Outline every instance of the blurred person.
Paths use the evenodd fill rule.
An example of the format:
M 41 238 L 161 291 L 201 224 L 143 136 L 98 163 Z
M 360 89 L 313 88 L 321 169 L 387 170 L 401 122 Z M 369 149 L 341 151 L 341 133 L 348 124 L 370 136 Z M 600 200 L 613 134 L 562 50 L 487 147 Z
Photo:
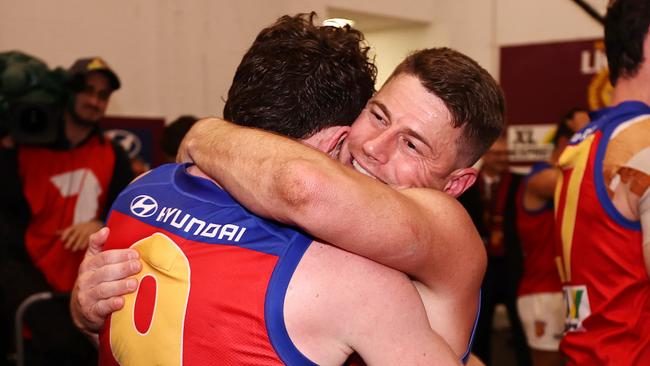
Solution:
M 509 334 L 514 350 L 517 365 L 523 366 L 530 365 L 530 355 L 521 323 L 517 314 L 516 303 L 517 290 L 523 269 L 523 257 L 516 231 L 515 218 L 516 207 L 515 203 L 516 195 L 522 176 L 509 171 L 508 145 L 506 135 L 502 134 L 483 156 L 477 185 L 460 197 L 460 201 L 471 215 L 485 245 L 488 257 L 486 273 L 482 284 L 481 315 L 478 322 L 475 341 L 472 351 L 488 365 L 492 364 L 492 354 L 491 349 L 495 309 L 498 304 L 505 305 L 510 325 Z
M 396 160 L 378 163 L 376 174 L 386 175 L 381 181 L 399 186 L 429 185 L 445 192 L 410 189 L 407 197 L 395 196 L 397 192 L 360 175 L 339 167 L 335 162 L 305 146 L 279 137 L 222 123 L 217 125 L 206 120 L 194 127 L 196 137 L 204 136 L 208 141 L 228 142 L 229 150 L 193 154 L 204 154 L 206 160 L 223 162 L 238 167 L 224 170 L 249 177 L 228 188 L 231 194 L 240 194 L 244 191 L 251 192 L 249 185 L 254 183 L 255 191 L 268 192 L 256 197 L 278 197 L 280 201 L 268 200 L 266 206 L 301 216 L 287 220 L 300 220 L 312 230 L 331 228 L 335 225 L 321 225 L 323 220 L 331 216 L 314 210 L 306 211 L 291 208 L 292 201 L 284 202 L 282 196 L 273 191 L 279 187 L 293 187 L 287 184 L 262 187 L 259 182 L 269 182 L 268 175 L 277 176 L 272 169 L 260 171 L 258 163 L 245 164 L 240 160 L 257 159 L 268 160 L 267 150 L 286 152 L 286 157 L 273 153 L 271 165 L 302 164 L 302 160 L 294 161 L 296 155 L 319 161 L 311 167 L 323 167 L 326 173 L 342 173 L 317 182 L 331 188 L 346 184 L 358 182 L 350 187 L 337 187 L 336 191 L 353 195 L 358 201 L 366 191 L 370 195 L 359 208 L 374 202 L 378 194 L 385 197 L 395 197 L 397 205 L 382 209 L 409 215 L 424 228 L 431 228 L 431 211 L 419 209 L 414 213 L 408 211 L 417 207 L 411 205 L 430 195 L 429 199 L 438 203 L 423 206 L 440 208 L 439 215 L 440 227 L 436 234 L 425 229 L 428 238 L 422 240 L 422 250 L 410 250 L 405 258 L 400 247 L 413 242 L 409 237 L 403 237 L 399 230 L 408 229 L 395 222 L 389 228 L 386 219 L 376 221 L 368 220 L 375 225 L 353 225 L 354 228 L 367 228 L 370 232 L 350 233 L 339 240 L 349 240 L 345 245 L 371 244 L 366 251 L 373 251 L 378 247 L 375 239 L 377 227 L 385 229 L 388 236 L 378 256 L 385 261 L 391 260 L 388 251 L 397 252 L 400 257 L 392 260 L 401 262 L 396 267 L 414 266 L 408 272 L 418 273 L 426 284 L 419 283 L 418 288 L 425 302 L 431 323 L 435 329 L 441 329 L 459 357 L 466 353 L 472 326 L 475 320 L 479 285 L 482 272 L 482 244 L 461 207 L 451 197 L 459 194 L 474 181 L 475 171 L 463 167 L 474 162 L 502 128 L 503 98 L 493 79 L 473 61 L 458 53 L 447 49 L 432 49 L 418 52 L 407 59 L 395 72 L 392 78 L 353 125 L 349 138 L 341 147 L 343 160 L 366 174 L 373 174 L 359 167 L 375 158 L 359 150 L 364 141 L 384 141 L 382 150 L 388 151 L 399 147 L 391 153 Z M 449 74 L 448 86 L 455 90 L 467 90 L 466 76 L 471 73 L 487 104 L 478 109 L 473 102 L 467 105 L 451 100 L 449 94 L 441 93 L 444 103 L 423 86 L 432 87 L 429 78 L 441 74 Z M 90 308 L 90 315 L 84 315 L 92 320 L 101 319 L 115 307 L 122 307 L 120 298 L 110 298 L 99 302 L 90 301 L 86 304 L 71 304 L 83 312 Z M 417 160 L 393 142 L 402 139 L 407 131 L 412 131 L 413 139 L 409 141 L 413 148 L 422 148 L 428 165 L 427 172 L 417 173 Z M 255 119 L 272 109 L 263 105 L 249 113 L 247 108 L 234 111 L 242 115 L 250 114 L 254 118 L 247 120 L 236 119 L 239 124 L 252 125 L 261 124 L 268 129 L 273 125 L 266 121 Z M 389 113 L 383 118 L 394 127 L 383 131 L 370 128 L 379 115 Z M 76 299 L 83 301 L 82 292 L 93 298 L 93 290 L 80 288 L 90 285 L 82 270 L 79 281 L 80 292 Z M 434 165 L 429 156 L 433 143 L 436 148 L 447 152 Z M 424 118 L 433 107 L 443 109 L 436 114 L 444 117 L 433 122 Z M 440 257 L 441 264 L 437 266 L 409 262 L 413 259 L 429 262 L 434 255 Z M 440 272 L 454 271 L 450 267 L 463 263 L 463 267 L 454 277 L 440 276 Z M 464 254 L 451 259 L 446 253 L 459 253 L 455 245 L 469 246 L 475 250 L 459 251 Z M 369 213 L 357 214 L 343 212 L 352 216 L 348 221 L 367 218 Z M 254 105 L 260 102 L 252 97 L 240 101 L 246 105 Z M 342 235 L 338 228 L 334 233 L 319 233 L 314 235 L 332 237 Z M 257 149 L 249 149 L 244 141 L 256 141 Z M 252 88 L 241 88 L 238 96 L 245 97 Z M 332 210 L 341 208 L 341 202 L 329 202 Z M 223 159 L 213 157 L 229 153 L 233 155 Z M 117 282 L 99 285 L 116 288 Z M 380 133 L 381 139 L 369 138 L 374 133 Z M 299 114 L 309 122 L 311 114 Z M 433 243 L 441 243 L 440 251 L 429 249 L 438 247 Z M 309 204 L 322 208 L 322 204 L 314 201 Z M 313 180 L 313 174 L 298 175 Z M 380 145 L 369 148 L 380 153 Z M 389 217 L 376 210 L 368 210 L 378 213 L 380 217 Z M 331 214 L 332 221 L 342 213 Z M 404 118 L 414 112 L 414 119 Z M 463 281 L 465 285 L 455 285 L 456 281 Z M 360 164 L 357 159 L 369 160 Z M 217 138 L 223 132 L 227 137 Z M 303 169 L 297 165 L 296 173 Z M 200 143 L 196 146 L 211 147 Z M 439 137 L 431 140 L 431 134 Z M 419 214 L 427 216 L 418 219 Z M 116 290 L 113 295 L 122 294 Z M 312 228 L 317 221 L 321 223 Z M 242 170 L 246 165 L 251 168 Z M 447 307 L 449 311 L 440 310 Z M 426 257 L 420 255 L 427 252 Z
M 18 305 L 31 294 L 42 291 L 71 292 L 88 241 L 87 236 L 102 227 L 102 221 L 112 201 L 132 178 L 128 157 L 119 146 L 104 138 L 98 127 L 104 115 L 112 93 L 120 87 L 120 82 L 114 71 L 100 57 L 78 59 L 68 70 L 67 74 L 71 95 L 64 109 L 58 139 L 52 144 L 44 146 L 18 145 L 11 149 L 0 150 L 1 159 L 9 178 L 3 179 L 2 202 L 16 202 L 16 205 L 3 205 L 2 210 L 11 210 L 2 213 L 4 232 L 0 236 L 17 238 L 15 243 L 9 243 L 10 252 L 0 267 L 3 280 L 1 286 L 5 307 L 5 319 L 11 325 Z M 41 364 L 83 364 L 96 358 L 93 348 L 74 327 L 64 301 L 55 301 L 33 305 L 26 314 L 25 321 L 33 335 L 33 362 Z M 13 332 L 7 336 L 13 339 Z
M 556 193 L 556 230 L 559 246 L 556 253 L 561 261 L 560 276 L 562 280 L 567 312 L 565 323 L 566 331 L 559 348 L 567 358 L 567 365 L 645 365 L 650 358 L 650 283 L 648 276 L 650 265 L 650 135 L 650 38 L 648 32 L 650 25 L 650 0 L 620 0 L 610 2 L 605 19 L 605 45 L 613 91 L 611 107 L 592 112 L 592 122 L 572 137 L 559 162 L 562 173 Z
M 516 201 L 516 226 L 524 257 L 523 272 L 518 291 L 517 308 L 531 352 L 532 366 L 561 366 L 564 362 L 559 350 L 559 344 L 564 328 L 563 316 L 564 312 L 561 285 L 555 260 L 555 249 L 553 197 L 558 177 L 560 173 L 557 164 L 558 159 L 573 134 L 570 112 L 557 126 L 552 143 L 553 147 L 550 161 L 536 164 L 520 185 Z
M 589 111 L 583 108 L 576 107 L 572 109 L 565 115 L 563 119 L 566 120 L 566 123 L 569 129 L 573 131 L 578 131 L 585 127 L 590 121 Z
M 171 163 L 176 161 L 176 156 L 182 140 L 191 127 L 198 121 L 197 117 L 190 115 L 181 115 L 164 128 L 161 140 L 161 148 L 165 156 L 165 162 Z
M 126 296 L 124 309 L 113 314 L 101 333 L 102 362 L 109 364 L 142 358 L 163 357 L 158 351 L 177 350 L 180 343 L 185 362 L 211 356 L 219 361 L 252 364 L 274 364 L 280 361 L 291 364 L 340 364 L 354 350 L 371 364 L 430 363 L 457 364 L 467 350 L 472 324 L 476 316 L 476 306 L 457 312 L 467 322 L 455 325 L 454 350 L 432 332 L 416 288 L 405 275 L 366 259 L 318 242 L 295 230 L 253 216 L 216 185 L 192 175 L 204 174 L 193 165 L 165 165 L 140 178 L 119 197 L 107 226 L 115 228 L 105 247 L 115 248 L 145 237 L 155 231 L 168 237 L 154 246 L 157 253 L 168 251 L 164 243 L 171 239 L 182 252 L 192 269 L 190 281 L 178 281 L 192 287 L 188 297 L 179 298 L 188 308 L 179 313 L 162 310 L 166 315 L 153 318 L 183 319 L 183 328 L 153 325 L 150 345 L 128 341 L 134 330 L 130 317 L 134 295 Z M 367 58 L 367 48 L 358 43 L 364 39 L 358 30 L 314 26 L 310 16 L 284 17 L 260 34 L 238 68 L 223 113 L 242 125 L 255 126 L 300 139 L 323 151 L 337 155 L 349 127 L 337 125 L 353 122 L 374 92 L 374 66 Z M 257 137 L 258 131 L 238 127 L 247 143 L 234 135 L 221 139 L 245 150 L 237 153 L 256 152 L 269 159 L 269 145 L 303 148 L 332 164 L 337 163 L 312 148 L 272 134 Z M 212 239 L 186 226 L 176 229 L 180 221 L 166 214 L 176 207 L 194 218 L 185 220 L 187 225 L 214 222 L 219 233 Z M 258 176 L 277 172 L 271 166 L 267 172 L 253 160 L 248 171 L 232 157 L 222 159 L 216 154 L 210 160 L 231 161 L 236 165 L 228 171 L 256 174 L 248 183 L 256 186 L 267 179 Z M 421 102 L 431 103 L 431 98 L 417 80 L 409 79 L 404 87 Z M 149 238 L 140 247 L 146 273 L 150 271 L 147 263 L 159 261 L 143 245 L 149 245 Z M 201 125 L 216 127 L 210 135 L 232 125 L 205 119 Z M 133 207 L 145 209 L 154 200 L 160 211 L 146 213 Z M 477 303 L 477 280 L 469 300 Z M 362 182 L 373 181 L 361 174 L 349 171 Z M 480 265 L 458 276 L 463 277 L 481 269 Z M 238 227 L 236 236 L 222 232 Z M 485 72 L 473 64 L 470 72 Z M 207 338 L 213 340 L 208 348 L 203 341 Z M 78 300 L 82 300 L 83 292 L 80 284 Z M 216 289 L 223 295 L 214 297 Z

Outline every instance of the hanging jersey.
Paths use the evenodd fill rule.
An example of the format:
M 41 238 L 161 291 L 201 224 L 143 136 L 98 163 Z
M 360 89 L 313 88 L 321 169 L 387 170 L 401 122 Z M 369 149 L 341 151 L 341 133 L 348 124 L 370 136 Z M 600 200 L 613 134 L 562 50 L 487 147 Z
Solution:
M 41 270 L 52 287 L 57 291 L 70 292 L 77 276 L 78 268 L 84 256 L 84 251 L 73 252 L 64 248 L 60 236 L 60 232 L 72 225 L 98 218 L 106 203 L 106 196 L 115 164 L 115 155 L 111 144 L 107 141 L 102 141 L 97 137 L 92 137 L 81 146 L 68 150 L 56 150 L 40 147 L 20 147 L 18 151 L 19 176 L 23 184 L 23 193 L 30 207 L 31 217 L 25 236 L 25 246 L 35 265 Z
M 550 167 L 547 163 L 536 164 L 520 186 L 517 194 L 516 203 L 517 210 L 516 219 L 517 229 L 524 257 L 523 273 L 518 290 L 518 297 L 534 293 L 561 292 L 561 284 L 555 261 L 554 228 L 554 217 L 552 200 L 548 202 L 545 206 L 537 210 L 529 210 L 524 207 L 523 200 L 524 193 L 531 177 Z
M 643 259 L 640 223 L 626 219 L 612 203 L 607 179 L 617 168 L 603 163 L 607 158 L 609 146 L 620 143 L 617 133 L 630 124 L 650 118 L 650 108 L 641 102 L 626 102 L 617 106 L 600 111 L 592 123 L 576 134 L 560 158 L 560 163 L 563 173 L 556 191 L 556 228 L 558 261 L 566 303 L 566 333 L 561 344 L 561 351 L 568 357 L 568 365 L 645 365 L 650 358 L 650 286 Z M 637 133 L 633 138 L 648 142 L 647 128 L 645 135 Z M 632 147 L 631 141 L 623 142 L 628 150 Z M 627 158 L 621 156 L 617 164 L 625 163 Z
M 291 342 L 284 324 L 283 311 L 285 293 L 294 271 L 312 240 L 294 229 L 262 219 L 248 212 L 227 193 L 208 180 L 187 174 L 185 165 L 168 164 L 158 168 L 131 184 L 115 201 L 108 222 L 113 231 L 104 249 L 133 247 L 140 252 L 143 269 L 137 276 L 140 284 L 136 292 L 125 297 L 125 306 L 108 319 L 100 335 L 100 365 L 230 365 L 313 365 Z

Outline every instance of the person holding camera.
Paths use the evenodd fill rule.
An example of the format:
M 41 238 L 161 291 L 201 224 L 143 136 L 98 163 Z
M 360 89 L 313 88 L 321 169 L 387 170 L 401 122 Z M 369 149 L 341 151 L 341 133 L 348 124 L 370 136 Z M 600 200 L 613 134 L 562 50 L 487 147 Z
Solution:
M 72 288 L 87 245 L 88 236 L 99 229 L 112 202 L 118 194 L 133 178 L 128 157 L 119 145 L 104 137 L 99 127 L 113 92 L 120 88 L 120 82 L 114 71 L 100 57 L 78 59 L 67 71 L 66 82 L 69 92 L 53 144 L 28 145 L 5 138 L 0 153 L 0 162 L 6 177 L 0 184 L 0 237 L 4 238 L 0 270 L 3 309 L 7 330 L 11 329 L 16 310 L 22 301 L 34 293 L 48 291 L 62 294 L 62 299 L 33 304 L 25 314 L 26 329 L 31 333 L 31 351 L 35 364 L 93 364 L 96 360 L 95 350 L 72 325 L 65 296 Z

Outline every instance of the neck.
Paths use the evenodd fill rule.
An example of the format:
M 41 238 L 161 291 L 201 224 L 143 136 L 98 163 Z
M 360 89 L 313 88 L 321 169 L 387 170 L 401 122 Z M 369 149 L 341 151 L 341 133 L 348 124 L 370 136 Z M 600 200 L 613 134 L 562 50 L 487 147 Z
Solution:
M 67 111 L 64 116 L 64 128 L 65 136 L 72 146 L 76 146 L 84 140 L 89 134 L 92 131 L 93 127 L 79 124 L 74 121 L 72 117 Z
M 628 78 L 621 77 L 617 82 L 612 94 L 612 105 L 616 105 L 624 101 L 635 100 L 643 102 L 650 105 L 650 72 L 649 68 L 644 64 L 635 76 Z

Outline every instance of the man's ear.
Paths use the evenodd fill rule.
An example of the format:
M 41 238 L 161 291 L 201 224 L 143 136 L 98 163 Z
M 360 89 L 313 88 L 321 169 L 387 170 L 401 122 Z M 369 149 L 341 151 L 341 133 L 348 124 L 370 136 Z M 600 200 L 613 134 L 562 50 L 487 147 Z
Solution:
M 329 128 L 333 130 L 325 148 L 327 154 L 334 158 L 338 158 L 343 142 L 348 135 L 350 130 L 350 126 L 337 126 Z
M 477 178 L 478 172 L 475 168 L 462 168 L 452 172 L 449 177 L 450 177 L 442 191 L 453 197 L 458 197 L 475 183 Z
M 302 141 L 309 145 L 335 158 L 338 158 L 341 146 L 343 141 L 350 131 L 350 126 L 332 126 L 324 129 L 312 136 Z

